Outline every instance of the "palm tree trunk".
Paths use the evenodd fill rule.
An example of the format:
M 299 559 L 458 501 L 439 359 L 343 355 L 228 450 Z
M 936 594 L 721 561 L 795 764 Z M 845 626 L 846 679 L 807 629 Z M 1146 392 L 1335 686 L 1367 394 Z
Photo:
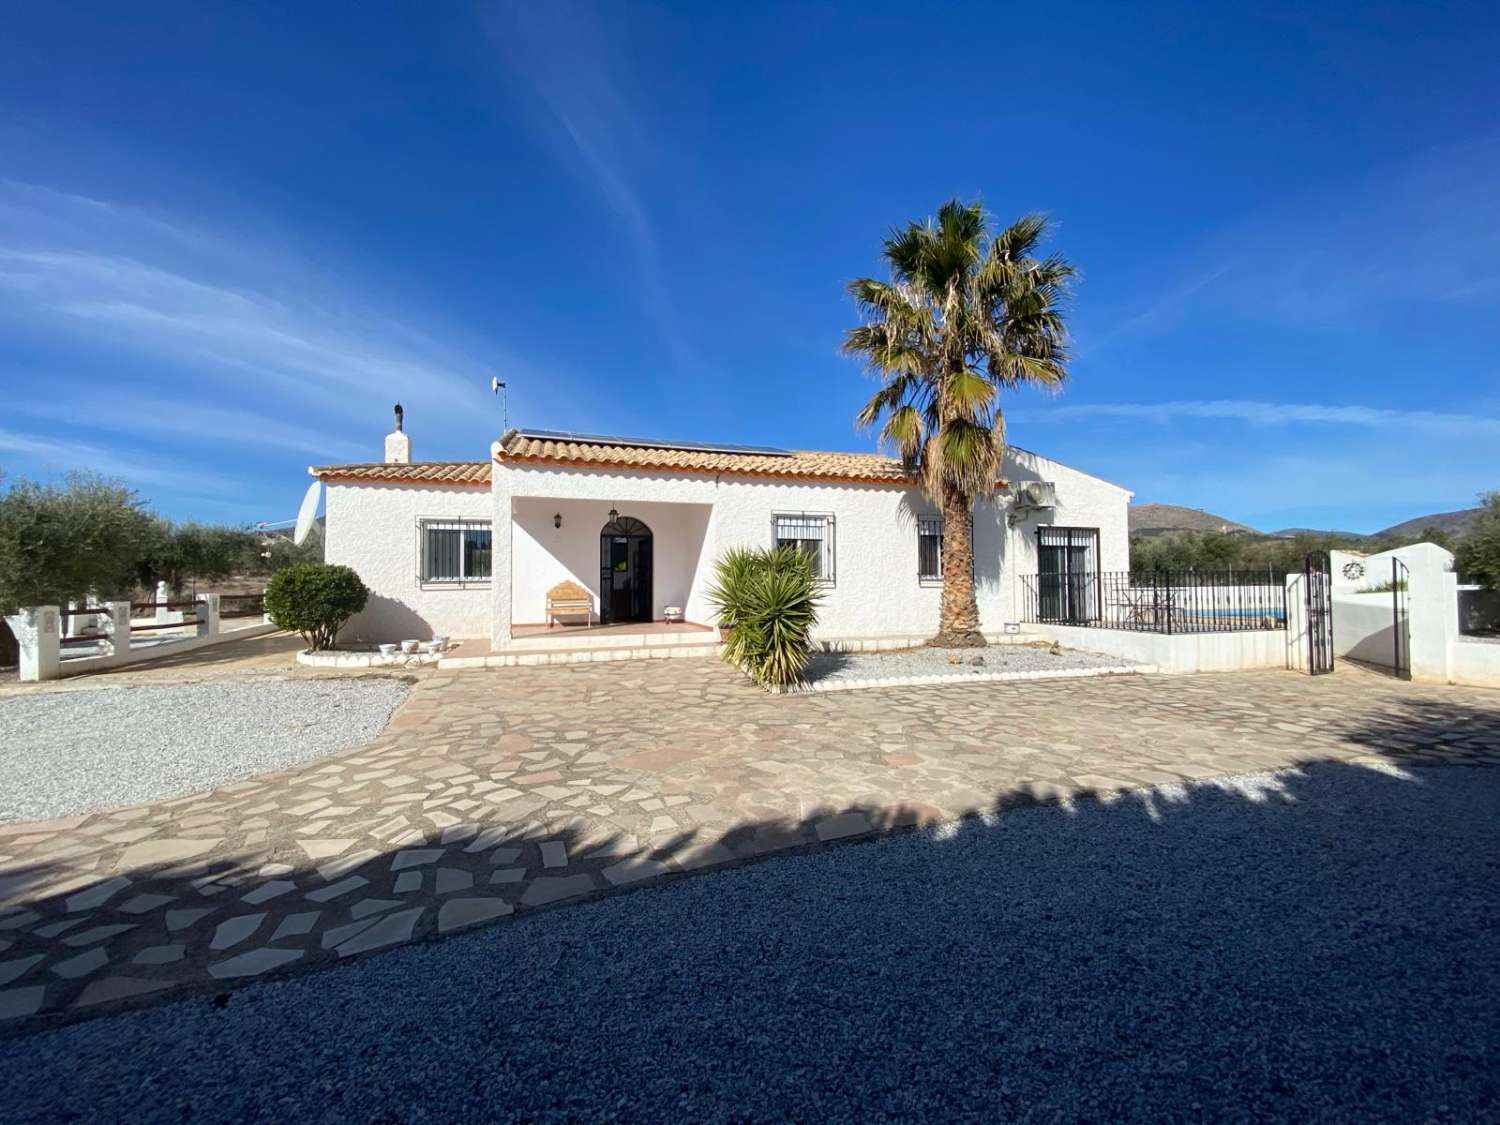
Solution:
M 974 579 L 972 532 L 969 497 L 957 486 L 945 484 L 942 490 L 943 533 L 942 564 L 943 585 L 941 597 L 939 632 L 930 643 L 938 647 L 983 647 L 986 643 L 980 630 Z

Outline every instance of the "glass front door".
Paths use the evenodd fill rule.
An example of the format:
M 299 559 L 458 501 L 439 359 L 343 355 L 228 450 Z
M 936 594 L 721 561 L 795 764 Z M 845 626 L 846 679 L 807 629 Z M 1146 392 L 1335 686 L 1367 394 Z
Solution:
M 1098 530 L 1091 528 L 1067 528 L 1046 527 L 1038 529 L 1038 600 L 1039 618 L 1042 622 L 1085 623 L 1097 617 L 1096 594 L 1098 580 Z
M 601 620 L 607 622 L 652 621 L 652 532 L 643 522 L 622 515 L 605 526 L 601 533 L 601 561 L 600 584 Z

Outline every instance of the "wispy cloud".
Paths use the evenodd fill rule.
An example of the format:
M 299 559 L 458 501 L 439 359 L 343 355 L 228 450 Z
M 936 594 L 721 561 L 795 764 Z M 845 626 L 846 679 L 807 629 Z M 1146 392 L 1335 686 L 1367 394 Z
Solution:
M 1263 428 L 1305 424 L 1338 425 L 1374 429 L 1393 429 L 1427 434 L 1500 437 L 1500 419 L 1464 414 L 1388 409 L 1360 406 L 1232 400 L 1182 400 L 1156 403 L 1093 403 L 1058 406 L 1042 410 L 1025 409 L 1012 412 L 1012 417 L 1030 424 L 1065 422 L 1082 418 L 1122 418 L 1164 425 L 1184 419 L 1215 419 L 1236 421 Z
M 93 444 L 4 429 L 0 429 L 0 466 L 6 453 L 26 455 L 28 459 L 54 471 L 84 468 L 106 476 L 120 478 L 133 487 L 159 489 L 180 497 L 207 495 L 216 499 L 243 492 L 243 483 L 219 473 L 204 470 L 201 465 L 189 464 L 156 456 L 148 460 L 124 454 Z
M 642 110 L 628 94 L 621 56 L 600 31 L 601 12 L 560 0 L 554 3 L 506 5 L 496 10 L 491 19 L 492 37 L 504 59 L 507 69 L 544 108 L 544 129 L 566 139 L 567 147 L 581 163 L 581 171 L 621 222 L 638 264 L 641 298 L 679 371 L 693 366 L 691 351 L 669 288 L 656 229 L 636 183 L 644 155 L 654 152 L 651 132 L 642 125 Z
M 405 399 L 438 432 L 446 427 L 471 431 L 489 373 L 500 363 L 513 376 L 526 370 L 514 357 L 487 350 L 484 362 L 363 300 L 358 292 L 294 252 L 220 235 L 138 209 L 29 185 L 0 182 L 0 315 L 22 330 L 45 328 L 58 340 L 87 342 L 162 361 L 211 405 L 201 406 L 225 432 L 226 405 L 273 401 L 279 414 L 298 420 L 261 427 L 278 444 L 305 449 L 308 433 L 372 423 L 371 405 Z
M 157 440 L 171 438 L 182 444 L 251 449 L 287 449 L 324 462 L 367 458 L 372 450 L 333 436 L 325 430 L 289 422 L 251 410 L 225 409 L 162 398 L 127 394 L 47 378 L 47 399 L 13 398 L 8 407 L 17 413 L 85 429 L 138 435 Z

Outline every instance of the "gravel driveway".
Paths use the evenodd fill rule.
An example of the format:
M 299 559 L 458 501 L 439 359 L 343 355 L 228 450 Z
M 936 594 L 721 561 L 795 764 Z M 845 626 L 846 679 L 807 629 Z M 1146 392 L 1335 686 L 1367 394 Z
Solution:
M 813 1120 L 1110 1120 L 1491 1121 L 1500 1095 L 1500 959 L 1492 929 L 1500 904 L 1500 770 L 1445 768 L 1399 774 L 1333 765 L 1097 804 L 1023 810 L 962 825 L 729 870 L 243 990 L 40 1033 L 5 1043 L 0 1095 L 8 1121 Z
M 408 690 L 404 683 L 388 678 L 244 682 L 225 681 L 166 686 L 138 686 L 0 696 L 0 821 L 36 820 L 201 791 L 223 783 L 293 765 L 363 743 L 377 735 Z

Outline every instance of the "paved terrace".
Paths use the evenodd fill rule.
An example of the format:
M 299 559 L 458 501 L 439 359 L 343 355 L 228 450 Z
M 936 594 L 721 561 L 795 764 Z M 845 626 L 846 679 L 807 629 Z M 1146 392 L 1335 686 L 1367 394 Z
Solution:
M 0 1027 L 18 1028 L 321 964 L 693 871 L 866 834 L 1015 807 L 1324 761 L 1386 765 L 1500 765 L 1500 693 L 1405 684 L 1348 668 L 1322 678 L 1276 672 L 868 690 L 832 696 L 769 696 L 717 661 L 668 661 L 420 675 L 408 702 L 379 739 L 350 753 L 195 796 L 41 823 L 0 826 Z

